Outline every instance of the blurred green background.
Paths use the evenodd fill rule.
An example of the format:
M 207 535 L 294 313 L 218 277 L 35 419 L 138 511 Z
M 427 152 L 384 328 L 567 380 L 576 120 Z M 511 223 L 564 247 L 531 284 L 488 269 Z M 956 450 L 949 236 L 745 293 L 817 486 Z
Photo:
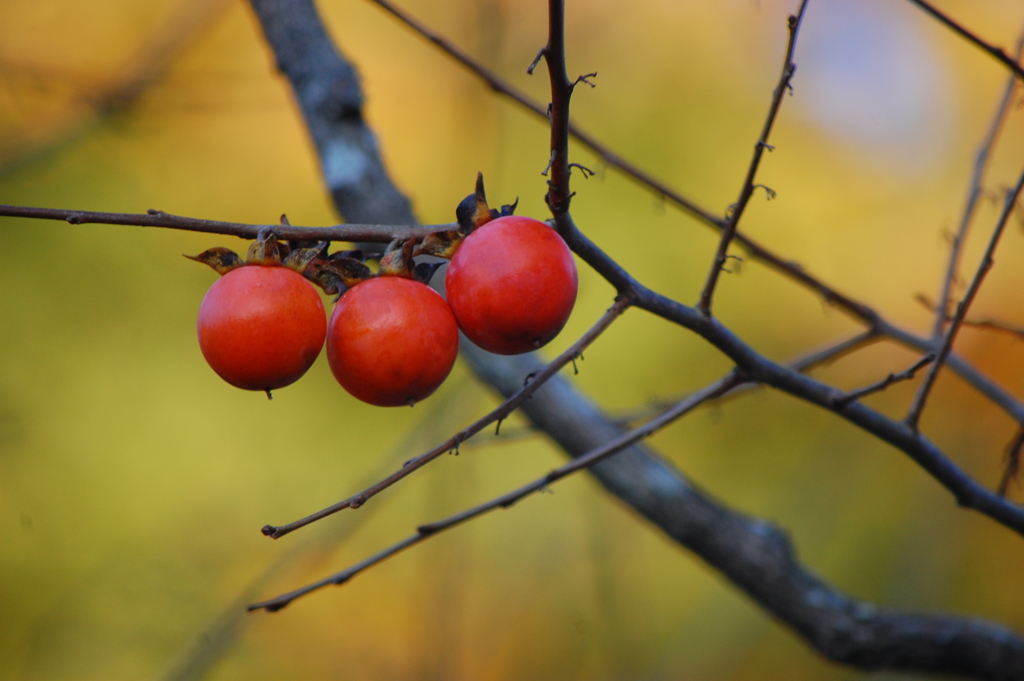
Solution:
M 155 679 L 190 668 L 210 679 L 851 679 L 862 674 L 823 661 L 693 556 L 668 541 L 584 476 L 415 548 L 338 589 L 328 589 L 273 615 L 228 616 L 250 599 L 268 597 L 344 567 L 430 521 L 530 480 L 563 460 L 540 436 L 463 447 L 365 506 L 273 543 L 258 534 L 263 523 L 283 523 L 327 505 L 451 434 L 498 402 L 459 365 L 437 395 L 412 410 L 369 408 L 341 391 L 322 357 L 303 380 L 267 399 L 228 387 L 205 365 L 194 338 L 195 314 L 214 273 L 179 256 L 217 245 L 243 249 L 242 241 L 173 231 L 0 219 L 0 679 Z M 265 223 L 286 212 L 294 225 L 336 223 L 298 114 L 245 3 L 177 0 L 6 0 L 0 4 L 0 203 L 127 212 L 154 208 L 190 216 Z M 794 97 L 786 99 L 758 180 L 779 192 L 775 201 L 756 196 L 742 222 L 747 233 L 908 327 L 925 333 L 933 317 L 912 298 L 921 291 L 934 298 L 965 196 L 973 157 L 1007 79 L 1003 69 L 904 1 L 811 0 L 798 47 Z M 816 408 L 775 392 L 761 391 L 693 414 L 652 439 L 657 449 L 725 502 L 788 527 L 805 563 L 853 595 L 885 605 L 986 616 L 1024 632 L 1024 541 L 990 520 L 957 509 L 951 497 L 900 453 Z M 597 88 L 576 91 L 575 118 L 606 143 L 716 212 L 734 201 L 776 81 L 793 0 L 589 2 L 569 2 L 569 72 L 598 71 Z M 390 169 L 425 221 L 448 221 L 480 169 L 494 204 L 521 198 L 520 212 L 542 218 L 547 131 L 542 122 L 503 100 L 367 1 L 320 0 L 332 33 L 362 72 L 368 107 Z M 583 229 L 646 284 L 685 302 L 695 302 L 718 237 L 710 231 L 575 147 L 573 156 L 599 173 L 575 184 L 574 216 Z M 632 310 L 588 351 L 576 382 L 613 414 L 700 387 L 730 368 L 719 352 L 686 331 Z M 858 326 L 811 294 L 749 260 L 719 284 L 715 313 L 757 349 L 779 360 L 855 332 Z M 547 76 L 523 73 L 546 36 L 544 2 L 406 0 L 404 7 L 544 102 Z M 980 481 L 995 486 L 1013 422 L 946 371 L 923 419 L 923 431 Z M 1006 235 L 974 312 L 1024 324 L 1024 232 L 1018 219 Z M 1024 343 L 1010 336 L 965 328 L 957 348 L 1012 393 L 1024 399 Z M 845 388 L 859 387 L 912 364 L 915 354 L 882 342 L 814 374 Z M 1024 6 L 1015 0 L 941 4 L 998 45 L 1012 46 L 1024 21 Z M 611 302 L 610 286 L 583 270 L 578 305 L 564 333 L 543 351 L 551 357 L 577 338 Z M 985 186 L 998 193 L 1014 180 L 1024 159 L 1024 110 L 1011 114 Z M 98 115 L 97 96 L 150 62 L 168 67 L 126 107 Z M 967 248 L 965 264 L 972 272 L 998 211 L 998 200 L 985 200 Z M 902 416 L 917 384 L 903 384 L 867 401 L 890 415 Z

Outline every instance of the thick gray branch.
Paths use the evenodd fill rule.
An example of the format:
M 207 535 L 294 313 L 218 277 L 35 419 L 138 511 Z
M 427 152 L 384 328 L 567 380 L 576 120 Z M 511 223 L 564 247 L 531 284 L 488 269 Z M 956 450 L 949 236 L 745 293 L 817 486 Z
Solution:
M 826 657 L 865 669 L 894 669 L 930 673 L 956 674 L 985 679 L 1024 679 L 1024 639 L 1007 629 L 984 621 L 960 617 L 925 616 L 877 608 L 837 591 L 798 563 L 787 535 L 770 523 L 729 510 L 687 481 L 680 472 L 644 446 L 635 446 L 592 469 L 601 484 L 683 546 L 694 552 Z M 251 0 L 281 71 L 290 81 L 324 168 L 324 173 L 339 211 L 350 221 L 407 224 L 414 222 L 409 203 L 387 177 L 372 134 L 362 119 L 360 87 L 353 68 L 333 46 L 311 0 Z M 573 457 L 621 434 L 619 428 L 562 378 L 556 376 L 522 407 L 527 416 Z M 542 365 L 535 356 L 502 357 L 491 355 L 464 343 L 463 356 L 481 378 L 505 396 L 520 388 L 525 377 Z
M 926 616 L 878 608 L 837 591 L 799 563 L 787 535 L 773 524 L 729 509 L 687 480 L 679 471 L 644 445 L 637 445 L 594 467 L 592 473 L 605 487 L 679 543 L 694 552 L 826 657 L 865 669 L 889 669 L 962 675 L 990 679 L 1024 679 L 1024 641 L 1012 631 L 984 621 L 952 616 Z M 563 378 L 555 377 L 521 407 L 531 421 L 556 441 L 570 456 L 577 457 L 623 432 Z M 500 357 L 472 348 L 462 353 L 481 377 L 505 396 L 515 391 L 524 377 L 542 365 L 535 356 Z
M 355 67 L 341 55 L 324 28 L 312 0 L 252 0 L 251 4 L 276 59 L 277 68 L 287 79 L 302 113 L 321 163 L 321 172 L 339 211 L 347 222 L 407 225 L 415 222 L 410 202 L 392 183 L 382 162 L 375 136 L 362 117 L 363 95 Z

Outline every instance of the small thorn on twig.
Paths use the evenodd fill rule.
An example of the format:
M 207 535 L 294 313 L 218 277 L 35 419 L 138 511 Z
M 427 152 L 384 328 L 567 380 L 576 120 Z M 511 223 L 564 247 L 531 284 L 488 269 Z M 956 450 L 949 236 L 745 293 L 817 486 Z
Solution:
M 571 360 L 574 370 L 574 375 L 578 375 L 579 371 L 576 362 L 576 358 L 574 355 Z
M 592 88 L 594 88 L 597 86 L 588 79 L 598 76 L 597 72 L 590 73 L 578 76 L 576 80 L 570 85 L 570 91 L 574 89 L 576 85 L 582 82 L 588 85 Z
M 777 192 L 769 187 L 765 185 L 761 184 L 754 184 L 752 189 L 761 188 L 766 192 L 767 198 L 769 201 L 777 197 Z
M 500 435 L 500 429 L 502 424 L 505 419 L 500 417 L 497 421 L 496 425 L 495 434 L 496 437 Z
M 554 161 L 556 157 L 556 151 L 552 150 L 548 163 L 545 167 L 541 174 L 541 175 L 547 177 L 553 165 Z
M 279 220 L 281 225 L 283 225 L 290 226 L 291 224 L 287 216 L 287 215 L 282 213 L 280 216 Z
M 596 173 L 589 168 L 578 163 L 573 162 L 569 164 L 570 171 L 574 167 L 580 169 L 583 175 L 584 179 L 588 179 L 590 176 L 594 176 Z
M 272 400 L 274 398 L 270 389 L 266 389 L 265 392 L 267 396 L 268 400 Z
M 537 53 L 535 57 L 528 67 L 526 71 L 527 75 L 532 75 L 534 71 L 538 65 L 541 59 L 545 57 L 548 51 L 548 47 L 544 45 Z
M 774 145 L 768 144 L 767 142 L 758 140 L 757 146 L 764 149 L 769 152 L 773 152 L 775 148 Z
M 833 407 L 840 408 L 871 394 L 884 390 L 894 383 L 913 379 L 918 371 L 935 361 L 936 353 L 929 353 L 920 359 L 908 369 L 898 374 L 890 373 L 887 377 L 876 383 L 860 389 L 833 397 L 831 401 Z
M 164 211 L 150 208 L 151 209 L 147 209 L 147 214 L 150 215 L 156 216 L 157 215 L 165 215 Z

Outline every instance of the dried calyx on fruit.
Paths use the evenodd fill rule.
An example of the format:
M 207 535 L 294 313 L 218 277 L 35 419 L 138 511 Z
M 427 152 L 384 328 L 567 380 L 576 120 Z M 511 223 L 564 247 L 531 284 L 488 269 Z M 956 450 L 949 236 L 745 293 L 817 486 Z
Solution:
M 515 204 L 494 211 L 487 206 L 482 177 L 478 175 L 476 191 L 461 202 L 455 211 L 461 230 L 434 234 L 427 238 L 417 252 L 449 258 L 451 262 L 446 274 L 446 290 L 448 301 L 460 328 L 471 341 L 486 350 L 500 354 L 519 354 L 542 347 L 559 333 L 571 314 L 578 290 L 577 272 L 570 250 L 556 231 L 538 220 L 514 215 Z
M 271 227 L 262 230 L 244 260 L 227 248 L 214 248 L 194 257 L 223 275 L 208 292 L 200 308 L 198 331 L 200 346 L 210 366 L 226 381 L 243 389 L 270 391 L 298 380 L 314 362 L 326 340 L 329 364 L 336 379 L 353 397 L 378 406 L 412 405 L 433 393 L 451 372 L 458 350 L 459 328 L 480 348 L 502 354 L 516 354 L 542 347 L 559 333 L 573 309 L 577 292 L 577 273 L 571 253 L 559 234 L 541 221 L 514 215 L 515 203 L 494 211 L 487 205 L 482 175 L 478 175 L 475 191 L 455 209 L 460 229 L 433 233 L 422 240 L 396 240 L 387 246 L 375 274 L 358 249 L 329 253 L 328 241 L 278 241 Z M 443 262 L 414 262 L 419 255 L 450 259 L 445 278 L 448 301 L 426 285 Z M 323 306 L 310 281 L 337 298 L 329 322 L 325 323 Z
M 426 285 L 440 263 L 414 263 L 415 240 L 394 241 L 383 254 L 377 274 L 369 268 L 361 251 L 349 249 L 329 254 L 327 242 L 279 241 L 268 227 L 250 247 L 245 261 L 227 248 L 214 248 L 190 258 L 208 265 L 223 276 L 210 290 L 201 305 L 198 325 L 200 348 L 211 367 L 230 384 L 246 389 L 270 391 L 294 382 L 307 371 L 327 339 L 330 368 L 344 388 L 359 399 L 380 406 L 412 405 L 433 393 L 450 372 L 458 351 L 458 333 L 455 319 L 443 298 Z M 328 327 L 323 306 L 310 281 L 338 298 Z
M 189 259 L 206 264 L 222 275 L 207 292 L 200 306 L 197 324 L 198 341 L 204 357 L 217 374 L 227 382 L 242 389 L 265 391 L 270 398 L 272 390 L 289 385 L 304 375 L 320 353 L 326 334 L 325 310 L 319 296 L 302 274 L 319 254 L 326 251 L 326 242 L 296 245 L 280 244 L 270 228 L 263 230 L 250 247 L 245 261 L 228 248 L 213 248 Z
M 350 288 L 337 300 L 328 325 L 327 355 L 334 376 L 349 393 L 362 401 L 378 406 L 411 406 L 432 394 L 449 375 L 458 353 L 458 326 L 446 301 L 425 283 L 432 275 L 438 264 L 414 263 L 415 241 L 409 240 L 391 243 L 381 258 L 378 274 L 345 284 Z

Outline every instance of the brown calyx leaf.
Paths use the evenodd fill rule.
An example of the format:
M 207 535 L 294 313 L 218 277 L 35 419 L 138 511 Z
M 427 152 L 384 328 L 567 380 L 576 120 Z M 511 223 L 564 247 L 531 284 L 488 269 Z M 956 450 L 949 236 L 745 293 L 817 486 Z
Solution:
M 266 227 L 259 232 L 256 240 L 250 245 L 246 260 L 246 265 L 277 265 L 281 264 L 281 255 L 276 236 L 272 228 Z
M 413 260 L 413 254 L 416 244 L 414 239 L 407 239 L 400 242 L 393 242 L 380 260 L 379 275 L 384 276 L 396 276 L 411 279 L 415 278 L 415 264 Z
M 420 245 L 413 254 L 414 256 L 427 255 L 449 259 L 450 260 L 466 235 L 460 230 L 450 230 L 452 231 L 437 232 L 429 234 L 425 237 Z
M 442 262 L 431 262 L 429 263 L 420 263 L 416 264 L 414 272 L 414 279 L 419 282 L 428 285 L 437 269 L 438 269 L 446 263 Z
M 330 260 L 319 268 L 334 276 L 346 287 L 351 287 L 361 282 L 374 276 L 373 272 L 362 262 L 354 258 L 341 258 Z
M 467 235 L 477 228 L 488 222 L 492 219 L 492 213 L 488 206 L 486 199 L 482 173 L 478 173 L 475 191 L 460 202 L 456 209 L 456 217 L 461 230 Z
M 502 205 L 500 210 L 492 210 L 491 213 L 493 218 L 509 216 L 514 215 L 519 201 L 518 196 L 512 204 L 506 204 Z
M 326 266 L 326 261 L 321 261 L 315 260 L 302 273 L 305 278 L 318 286 L 328 295 L 335 295 L 341 293 L 345 287 L 339 275 L 330 268 Z
M 215 270 L 218 274 L 222 275 L 244 265 L 244 261 L 233 251 L 229 249 L 221 247 L 215 247 L 207 250 L 195 256 L 183 255 L 187 258 L 199 262 L 208 266 Z
M 284 258 L 282 264 L 302 274 L 312 262 L 319 257 L 322 258 L 326 257 L 327 242 L 320 242 L 312 247 L 300 248 L 290 250 Z

